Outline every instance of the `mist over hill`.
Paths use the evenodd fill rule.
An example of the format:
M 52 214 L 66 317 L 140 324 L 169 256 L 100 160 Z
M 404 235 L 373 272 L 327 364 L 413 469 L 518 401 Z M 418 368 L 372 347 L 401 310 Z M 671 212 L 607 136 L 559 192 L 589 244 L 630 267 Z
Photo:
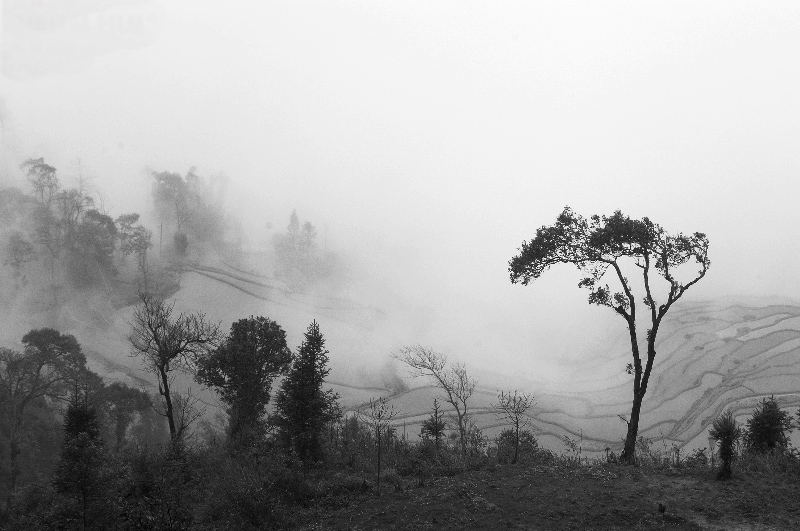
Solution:
M 774 395 L 783 407 L 792 410 L 800 405 L 800 305 L 745 298 L 703 302 L 684 301 L 672 310 L 661 329 L 654 371 L 643 406 L 640 434 L 661 444 L 689 449 L 707 446 L 707 430 L 716 415 L 730 408 L 743 422 L 761 397 Z M 397 298 L 359 300 L 359 285 L 333 291 L 320 285 L 304 292 L 294 291 L 271 273 L 264 253 L 246 253 L 235 262 L 218 256 L 184 266 L 175 300 L 177 311 L 201 311 L 224 326 L 249 315 L 266 315 L 285 328 L 290 346 L 299 344 L 302 332 L 311 320 L 319 322 L 330 353 L 331 373 L 327 381 L 340 396 L 345 411 L 354 411 L 376 396 L 390 397 L 399 414 L 394 422 L 399 432 L 414 439 L 440 391 L 423 378 L 412 379 L 391 354 L 418 334 L 417 322 Z M 564 446 L 564 435 L 578 442 L 586 454 L 620 449 L 631 398 L 631 378 L 624 369 L 630 358 L 628 335 L 619 322 L 590 351 L 564 361 L 559 379 L 534 378 L 510 365 L 492 371 L 470 364 L 467 370 L 479 382 L 469 405 L 477 423 L 491 439 L 503 428 L 491 409 L 499 390 L 517 390 L 535 395 L 537 405 L 528 415 L 542 445 L 560 452 Z M 128 338 L 132 305 L 115 310 L 99 297 L 65 303 L 61 323 L 82 342 L 91 366 L 108 379 L 153 387 L 152 375 L 144 372 L 138 359 L 130 357 Z M 184 376 L 179 378 L 178 387 L 191 389 L 207 405 L 206 418 L 213 418 L 220 405 L 215 395 Z M 450 353 L 451 360 L 459 361 L 457 352 Z

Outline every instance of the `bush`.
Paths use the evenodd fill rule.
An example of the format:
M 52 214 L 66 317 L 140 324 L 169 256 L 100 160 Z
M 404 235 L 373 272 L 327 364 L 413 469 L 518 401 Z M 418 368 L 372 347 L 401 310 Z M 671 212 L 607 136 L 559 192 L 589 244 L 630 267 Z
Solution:
M 52 529 L 56 521 L 57 512 L 54 508 L 56 495 L 51 483 L 46 481 L 38 481 L 25 486 L 16 493 L 9 504 L 7 513 L 0 523 L 0 528 L 10 530 L 30 531 Z
M 735 466 L 737 473 L 746 474 L 753 476 L 762 476 L 770 480 L 774 480 L 777 476 L 784 476 L 794 482 L 800 474 L 800 460 L 795 453 L 790 453 L 768 452 L 766 453 L 746 453 L 736 460 Z
M 502 431 L 497 440 L 497 457 L 498 463 L 503 464 L 511 463 L 514 457 L 515 451 L 516 434 L 514 430 L 510 428 Z M 518 460 L 525 461 L 534 455 L 539 449 L 538 442 L 532 432 L 528 430 L 521 430 L 519 434 L 519 451 Z
M 212 447 L 195 455 L 193 459 L 202 471 L 202 494 L 198 509 L 198 524 L 218 529 L 284 529 L 294 523 L 289 505 L 282 500 L 288 492 L 281 492 L 286 485 L 295 493 L 299 490 L 294 483 L 295 475 L 287 469 L 279 454 L 249 455 L 242 453 L 232 455 L 221 448 Z
M 717 441 L 719 448 L 719 452 L 722 463 L 722 467 L 718 474 L 718 479 L 723 480 L 729 479 L 732 475 L 732 470 L 731 466 L 735 456 L 735 447 L 741 436 L 741 430 L 737 425 L 732 413 L 729 411 L 720 415 L 714 420 L 712 428 L 709 433 L 712 438 Z
M 786 452 L 790 444 L 789 436 L 792 430 L 792 421 L 789 413 L 781 410 L 773 396 L 763 399 L 747 422 L 747 427 L 745 435 L 745 446 L 748 452 L 752 453 L 781 452 Z
M 706 453 L 709 450 L 706 448 L 696 448 L 692 454 L 685 458 L 684 465 L 688 468 L 706 468 L 708 465 L 709 459 Z

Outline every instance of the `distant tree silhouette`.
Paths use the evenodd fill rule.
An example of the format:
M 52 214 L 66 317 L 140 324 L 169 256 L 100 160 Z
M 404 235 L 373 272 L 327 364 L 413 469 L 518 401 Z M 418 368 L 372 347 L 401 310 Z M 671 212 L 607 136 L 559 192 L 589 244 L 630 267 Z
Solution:
M 129 240 L 131 249 L 136 255 L 139 274 L 141 281 L 142 291 L 148 292 L 148 252 L 152 246 L 152 232 L 141 225 L 136 225 Z
M 553 225 L 539 228 L 533 241 L 523 241 L 519 254 L 509 261 L 510 282 L 526 284 L 539 278 L 550 267 L 557 264 L 573 264 L 585 275 L 578 286 L 590 289 L 589 303 L 611 308 L 625 320 L 629 331 L 633 360 L 626 370 L 634 376 L 633 402 L 622 457 L 623 461 L 632 462 L 635 458 L 635 449 L 642 403 L 648 385 L 656 354 L 656 338 L 664 317 L 672 306 L 691 287 L 704 277 L 710 265 L 708 254 L 709 240 L 703 233 L 669 235 L 666 231 L 646 217 L 641 220 L 632 219 L 618 211 L 609 217 L 596 215 L 587 220 L 566 207 Z M 636 299 L 629 280 L 623 271 L 629 261 L 641 274 L 645 295 L 643 299 L 645 307 L 649 310 L 649 328 L 646 335 L 646 362 L 641 359 L 637 327 Z M 676 278 L 676 269 L 690 262 L 696 263 L 699 269 L 686 283 Z M 659 276 L 661 285 L 666 281 L 667 293 L 659 305 L 654 296 L 654 273 Z M 609 270 L 619 285 L 615 292 L 603 280 Z
M 60 224 L 55 211 L 55 202 L 59 191 L 61 187 L 56 168 L 44 162 L 43 158 L 28 159 L 21 164 L 20 169 L 26 172 L 28 180 L 33 188 L 38 205 L 34 215 L 37 239 L 39 244 L 47 250 L 51 282 L 55 286 L 56 276 L 56 264 L 61 251 L 63 237 Z M 57 302 L 55 288 L 53 291 L 54 303 Z
M 175 249 L 181 256 L 185 254 L 189 239 L 193 242 L 218 242 L 225 230 L 224 216 L 221 209 L 224 183 L 227 179 L 222 175 L 218 176 L 210 183 L 195 172 L 197 168 L 191 167 L 185 176 L 170 171 L 154 172 L 153 197 L 156 212 L 160 219 L 172 227 L 174 235 L 183 234 L 186 240 L 174 239 Z
M 162 172 L 153 172 L 154 181 L 153 192 L 153 197 L 156 210 L 160 217 L 172 222 L 176 233 L 181 232 L 194 214 L 198 207 L 199 199 L 197 191 L 188 175 L 185 180 L 179 173 L 164 171 Z
M 122 214 L 115 219 L 115 223 L 117 227 L 117 238 L 119 243 L 118 247 L 119 253 L 123 258 L 131 254 L 133 251 L 130 241 L 133 235 L 135 229 L 135 225 L 139 220 L 141 216 L 137 213 L 129 213 L 127 214 Z
M 187 235 L 184 233 L 180 232 L 174 234 L 173 241 L 174 247 L 177 254 L 182 257 L 186 256 L 188 252 L 189 241 Z
M 68 239 L 68 257 L 69 273 L 72 280 L 77 286 L 82 287 L 98 284 L 109 288 L 111 279 L 115 273 L 113 257 L 116 246 L 116 240 L 117 228 L 112 218 L 92 208 L 86 212 L 72 234 Z
M 27 276 L 24 271 L 24 265 L 36 259 L 35 249 L 32 244 L 26 240 L 23 234 L 19 231 L 13 231 L 9 236 L 8 241 L 5 247 L 5 255 L 4 264 L 11 267 L 13 276 L 17 287 L 24 287 L 27 283 Z
M 331 370 L 327 367 L 328 359 L 328 351 L 318 325 L 314 320 L 305 332 L 303 340 L 276 397 L 277 414 L 276 419 L 280 438 L 286 448 L 292 451 L 304 462 L 312 462 L 320 460 L 322 447 L 321 440 L 326 424 L 341 417 L 341 410 L 338 404 L 338 395 L 330 389 L 323 391 L 324 379 Z
M 233 323 L 229 334 L 217 349 L 199 358 L 196 376 L 197 381 L 214 388 L 226 406 L 230 418 L 229 431 L 231 437 L 235 438 L 244 430 L 254 430 L 263 418 L 270 397 L 272 382 L 278 376 L 287 372 L 292 359 L 292 354 L 286 343 L 285 332 L 278 324 L 262 316 L 252 317 Z

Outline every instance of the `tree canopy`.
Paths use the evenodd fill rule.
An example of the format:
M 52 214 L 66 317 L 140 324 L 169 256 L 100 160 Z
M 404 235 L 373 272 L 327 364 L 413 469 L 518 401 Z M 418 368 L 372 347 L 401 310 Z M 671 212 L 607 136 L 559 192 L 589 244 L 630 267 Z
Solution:
M 609 307 L 626 320 L 629 329 L 633 361 L 626 369 L 634 376 L 634 399 L 623 458 L 633 459 L 641 402 L 645 394 L 656 353 L 655 344 L 657 333 L 664 317 L 673 304 L 691 287 L 704 277 L 710 265 L 708 254 L 709 240 L 704 233 L 696 232 L 690 235 L 669 233 L 646 217 L 639 220 L 633 219 L 618 211 L 610 216 L 594 215 L 588 220 L 566 207 L 553 225 L 540 227 L 532 240 L 523 242 L 518 254 L 509 261 L 510 282 L 526 285 L 537 279 L 554 264 L 574 264 L 584 276 L 577 285 L 590 290 L 589 303 Z M 631 263 L 640 271 L 644 292 L 643 303 L 649 311 L 650 322 L 647 332 L 647 359 L 644 365 L 640 353 L 636 326 L 637 310 L 634 287 L 625 274 Z M 658 279 L 666 282 L 666 294 L 657 299 L 655 292 Z M 696 266 L 696 271 L 683 280 L 686 274 L 684 266 L 692 263 Z M 604 279 L 609 271 L 617 283 L 613 290 Z
M 286 343 L 285 331 L 275 322 L 263 316 L 251 317 L 233 323 L 229 334 L 218 348 L 199 359 L 196 378 L 199 382 L 214 387 L 227 407 L 230 418 L 230 432 L 233 437 L 244 427 L 253 426 L 264 416 L 266 407 L 269 402 L 272 383 L 277 376 L 287 371 L 292 358 L 292 354 Z

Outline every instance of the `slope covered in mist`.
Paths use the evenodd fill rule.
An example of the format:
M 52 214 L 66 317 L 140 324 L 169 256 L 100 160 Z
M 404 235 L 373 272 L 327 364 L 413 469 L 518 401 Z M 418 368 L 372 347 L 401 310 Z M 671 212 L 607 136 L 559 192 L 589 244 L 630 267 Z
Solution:
M 729 407 L 744 421 L 760 397 L 772 395 L 793 412 L 800 403 L 800 307 L 786 304 L 757 306 L 750 303 L 684 303 L 671 311 L 660 332 L 656 363 L 643 407 L 640 435 L 690 449 L 707 445 L 706 431 L 714 416 Z M 384 307 L 360 301 L 356 290 L 313 290 L 299 294 L 275 279 L 251 257 L 247 265 L 235 266 L 220 258 L 185 267 L 175 299 L 177 311 L 202 311 L 226 328 L 235 320 L 252 315 L 266 315 L 284 327 L 291 348 L 299 344 L 304 330 L 313 319 L 319 322 L 332 356 L 329 382 L 341 396 L 343 406 L 350 411 L 376 396 L 391 396 L 399 415 L 396 420 L 399 432 L 416 438 L 420 422 L 428 416 L 433 400 L 441 394 L 425 380 L 404 378 L 402 368 L 389 362 L 389 354 L 406 342 L 411 330 L 402 324 L 409 320 L 395 302 L 389 299 Z M 498 389 L 514 389 L 535 394 L 537 405 L 530 418 L 542 444 L 556 450 L 562 449 L 564 436 L 580 441 L 584 452 L 602 452 L 607 446 L 617 450 L 624 434 L 624 418 L 630 413 L 631 377 L 623 371 L 631 356 L 623 326 L 618 334 L 578 362 L 571 361 L 567 383 L 532 382 L 512 372 L 501 374 L 468 367 L 478 383 L 471 405 L 476 422 L 491 438 L 503 428 L 490 409 Z M 128 356 L 131 305 L 115 312 L 106 306 L 94 310 L 95 319 L 72 318 L 70 332 L 79 338 L 95 369 L 109 378 L 142 384 L 151 380 L 137 359 Z M 185 377 L 179 383 L 181 393 L 190 386 L 214 412 L 217 402 L 213 394 Z

